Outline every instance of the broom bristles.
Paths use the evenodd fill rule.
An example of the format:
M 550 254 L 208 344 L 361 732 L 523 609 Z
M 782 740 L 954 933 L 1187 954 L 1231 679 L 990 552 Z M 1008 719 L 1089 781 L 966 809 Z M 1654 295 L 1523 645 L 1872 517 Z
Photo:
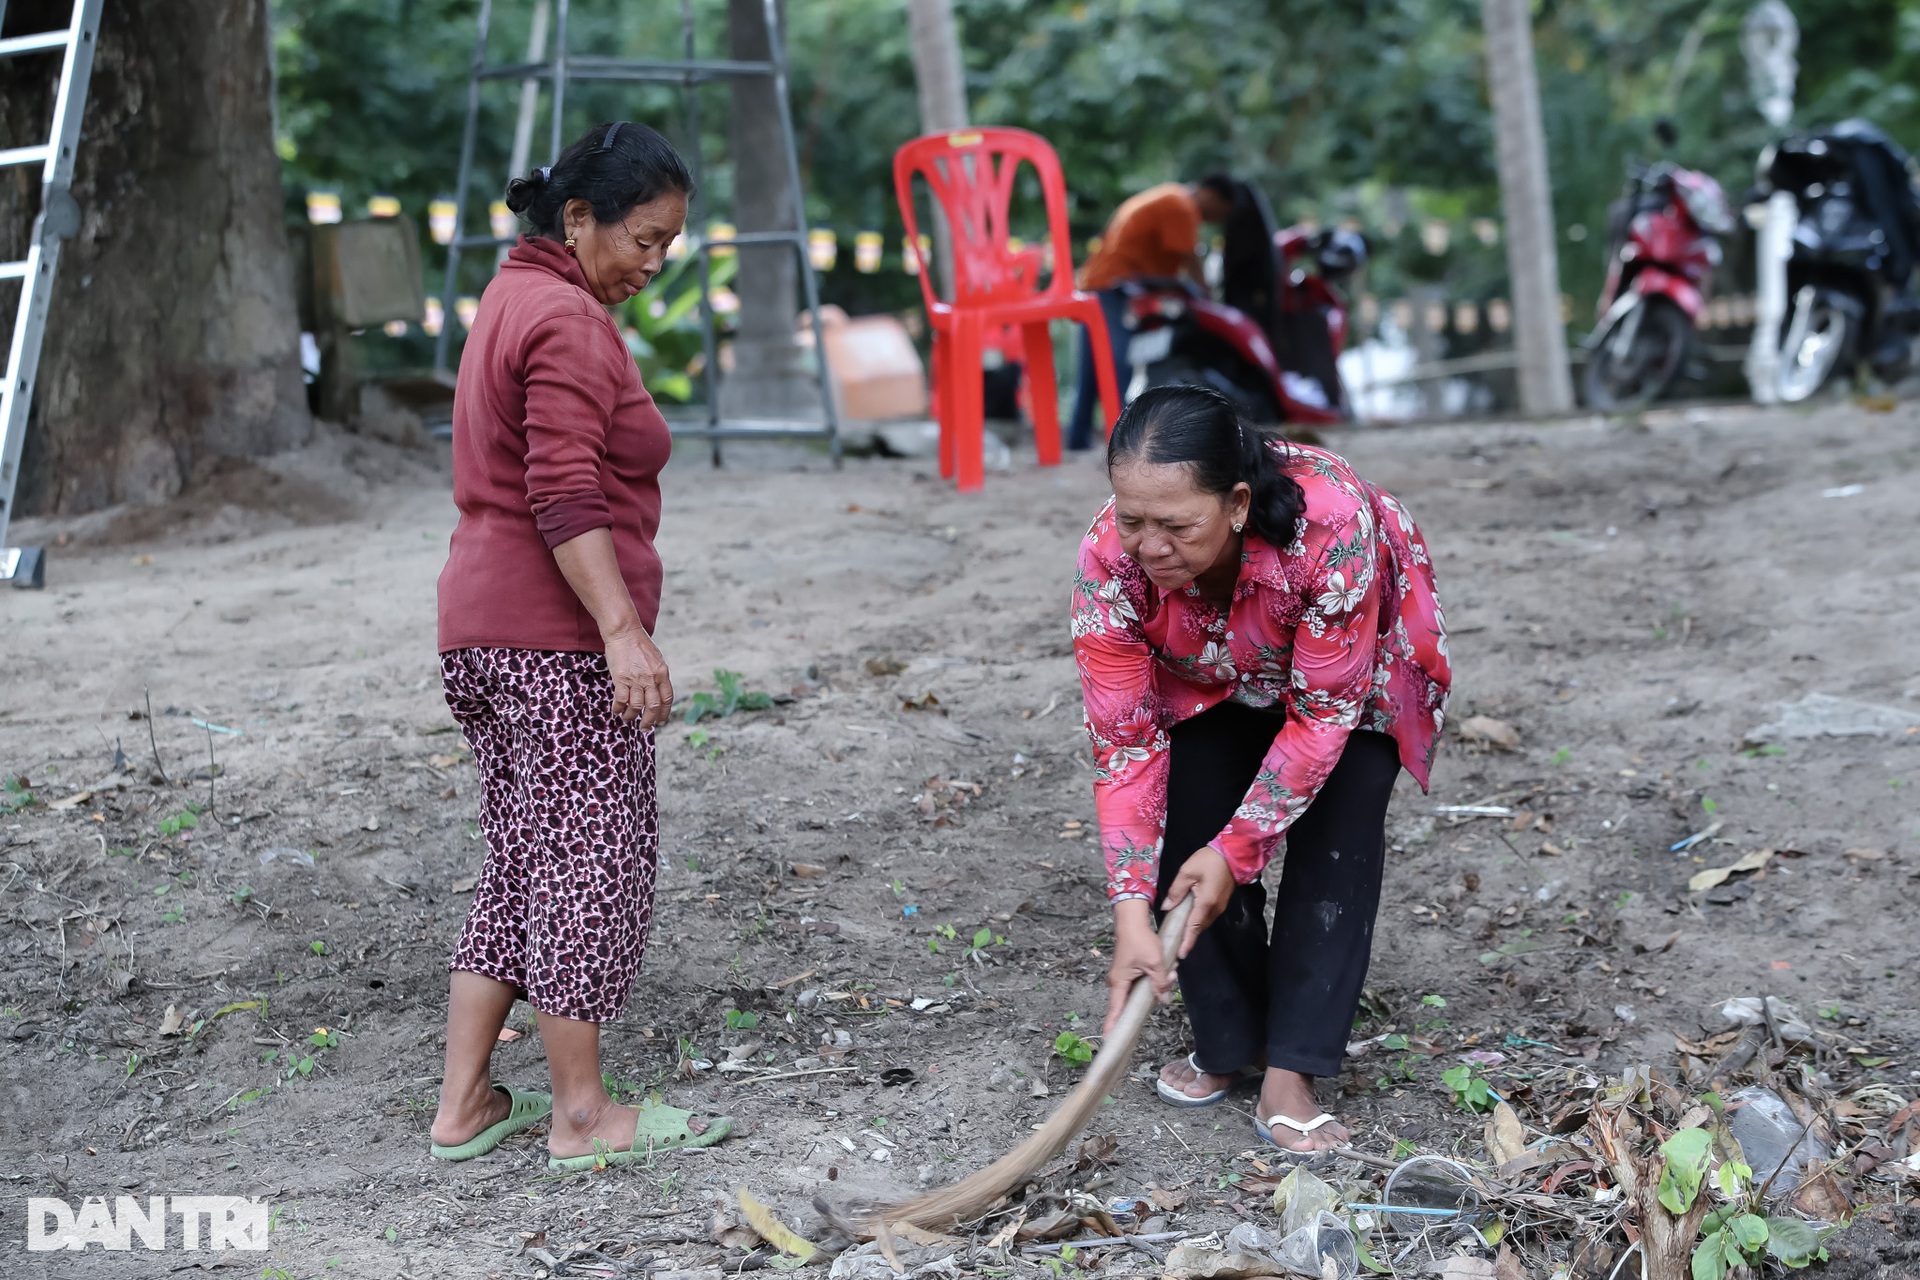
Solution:
M 886 1224 L 908 1224 L 930 1230 L 943 1230 L 984 1215 L 996 1202 L 1032 1177 L 1087 1124 L 1124 1075 L 1155 1003 L 1151 983 L 1144 977 L 1135 980 L 1122 1011 L 1080 1084 L 1072 1091 L 1044 1125 L 1002 1159 L 958 1182 L 896 1205 L 872 1207 L 854 1220 L 868 1235 Z M 1164 963 L 1171 968 L 1193 904 L 1190 895 L 1168 914 L 1159 932 Z

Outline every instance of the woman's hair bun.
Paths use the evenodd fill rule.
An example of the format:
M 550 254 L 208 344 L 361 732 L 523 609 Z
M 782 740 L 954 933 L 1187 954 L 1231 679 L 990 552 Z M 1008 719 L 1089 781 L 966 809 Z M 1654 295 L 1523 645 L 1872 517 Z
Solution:
M 517 215 L 524 214 L 547 184 L 541 180 L 539 169 L 527 177 L 511 179 L 507 184 L 504 195 L 504 201 L 510 211 Z

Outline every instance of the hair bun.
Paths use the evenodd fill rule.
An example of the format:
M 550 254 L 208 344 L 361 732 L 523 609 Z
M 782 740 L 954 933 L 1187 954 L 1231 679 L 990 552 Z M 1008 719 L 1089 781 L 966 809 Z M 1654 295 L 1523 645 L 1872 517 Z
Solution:
M 524 214 L 537 198 L 550 184 L 551 167 L 540 167 L 532 171 L 527 177 L 511 179 L 506 186 L 504 202 L 510 211 L 517 215 Z

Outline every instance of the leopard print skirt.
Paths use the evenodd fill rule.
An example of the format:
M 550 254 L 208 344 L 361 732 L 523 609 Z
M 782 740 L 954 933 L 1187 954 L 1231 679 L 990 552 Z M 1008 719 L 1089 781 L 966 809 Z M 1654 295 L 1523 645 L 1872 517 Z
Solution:
M 441 655 L 446 699 L 474 754 L 481 782 L 481 820 L 488 850 L 464 929 L 449 965 L 512 986 L 542 1013 L 593 1022 L 613 1021 L 624 1010 L 642 963 L 650 925 L 656 879 L 658 832 L 653 733 L 612 713 L 612 684 L 602 653 L 470 647 Z

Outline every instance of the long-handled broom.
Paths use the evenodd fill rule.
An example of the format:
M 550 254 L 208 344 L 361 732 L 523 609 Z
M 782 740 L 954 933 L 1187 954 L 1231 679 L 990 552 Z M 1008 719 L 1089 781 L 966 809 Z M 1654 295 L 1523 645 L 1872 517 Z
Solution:
M 1084 1078 L 1042 1127 L 1004 1157 L 959 1182 L 901 1203 L 873 1205 L 846 1214 L 817 1199 L 816 1206 L 850 1234 L 872 1236 L 890 1225 L 907 1224 L 930 1230 L 944 1230 L 979 1217 L 1045 1166 L 1083 1128 L 1123 1077 L 1155 1001 L 1150 981 L 1142 977 L 1134 982 L 1122 1011 Z M 1169 912 L 1159 931 L 1163 960 L 1171 968 L 1193 906 L 1191 895 Z

